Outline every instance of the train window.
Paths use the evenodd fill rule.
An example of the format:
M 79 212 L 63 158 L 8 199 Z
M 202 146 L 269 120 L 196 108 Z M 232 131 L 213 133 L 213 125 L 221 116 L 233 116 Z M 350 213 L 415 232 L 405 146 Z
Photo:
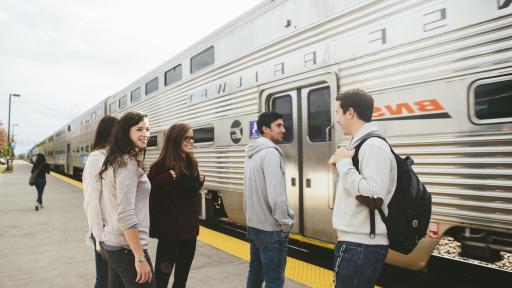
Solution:
M 271 101 L 271 110 L 276 112 L 282 114 L 286 132 L 285 132 L 282 143 L 285 144 L 293 142 L 293 120 L 292 99 L 290 95 L 284 95 L 282 96 L 274 97 Z
M 211 46 L 210 47 L 191 57 L 190 63 L 191 63 L 190 71 L 193 73 L 213 64 L 214 62 L 214 48 L 215 47 Z
M 69 133 L 71 130 L 71 125 L 68 125 L 67 130 Z
M 113 113 L 117 111 L 117 102 L 113 102 L 109 104 L 109 113 Z
M 512 77 L 508 76 L 509 77 L 503 77 L 478 81 L 474 86 L 472 98 L 473 114 L 475 122 L 486 123 L 508 122 L 512 120 Z
M 214 140 L 214 127 L 212 126 L 213 127 L 209 127 L 199 128 L 193 129 L 194 141 L 195 144 L 213 142 Z
M 96 112 L 92 112 L 91 115 L 91 121 L 94 121 L 96 118 Z
M 130 96 L 131 103 L 137 102 L 141 97 L 141 88 L 139 87 L 131 91 Z
M 165 86 L 167 86 L 176 82 L 182 79 L 182 65 L 180 64 L 176 66 L 165 72 Z
M 148 148 L 155 147 L 157 147 L 158 143 L 158 139 L 157 135 L 153 135 L 149 137 L 147 145 Z
M 125 95 L 120 98 L 119 99 L 119 108 L 122 108 L 126 106 L 127 104 L 127 95 Z
M 308 94 L 308 135 L 309 141 L 314 142 L 326 142 L 330 141 L 330 135 L 327 135 L 327 129 L 331 124 L 330 94 L 330 87 L 323 87 L 316 89 L 310 90 Z
M 85 152 L 89 152 L 89 145 L 88 143 L 85 147 Z
M 156 77 L 145 84 L 145 95 L 148 95 L 153 92 L 158 90 L 158 77 Z
M 84 152 L 84 146 L 80 146 L 80 152 Z

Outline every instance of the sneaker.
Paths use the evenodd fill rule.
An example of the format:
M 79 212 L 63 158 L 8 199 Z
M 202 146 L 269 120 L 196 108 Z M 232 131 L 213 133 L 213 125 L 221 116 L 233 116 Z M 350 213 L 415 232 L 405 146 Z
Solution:
M 39 204 L 36 204 L 35 207 L 35 211 L 38 211 L 39 209 Z
M 45 207 L 41 204 L 39 204 L 39 208 L 43 208 Z

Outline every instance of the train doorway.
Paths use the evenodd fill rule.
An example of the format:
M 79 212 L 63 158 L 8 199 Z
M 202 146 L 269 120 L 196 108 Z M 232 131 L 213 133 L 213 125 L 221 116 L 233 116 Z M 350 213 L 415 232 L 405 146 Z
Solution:
M 279 145 L 286 157 L 286 177 L 289 200 L 296 214 L 296 224 L 292 232 L 301 234 L 307 237 L 325 241 L 332 241 L 334 236 L 332 231 L 332 204 L 330 199 L 333 179 L 330 174 L 327 162 L 333 152 L 332 133 L 332 108 L 331 89 L 328 84 L 291 90 L 267 96 L 267 110 L 275 111 L 283 115 L 286 132 L 284 136 L 283 143 Z

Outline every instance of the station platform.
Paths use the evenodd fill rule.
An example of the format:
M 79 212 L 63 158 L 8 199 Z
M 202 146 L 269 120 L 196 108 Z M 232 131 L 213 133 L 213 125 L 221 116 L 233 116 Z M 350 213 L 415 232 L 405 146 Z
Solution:
M 28 185 L 31 165 L 22 161 L 14 161 L 14 173 L 0 173 L 0 253 L 1 257 L 0 288 L 23 287 L 93 287 L 95 276 L 93 250 L 86 245 L 87 222 L 83 208 L 83 199 L 81 183 L 53 173 L 47 176 L 47 183 L 43 197 L 44 208 L 38 211 L 34 209 L 37 193 L 35 187 Z M 196 253 L 189 277 L 187 287 L 244 287 L 248 270 L 249 246 L 247 242 L 201 227 Z M 285 287 L 329 287 L 332 283 L 332 272 L 325 269 L 288 257 Z M 157 243 L 156 239 L 151 239 L 148 251 L 154 264 Z

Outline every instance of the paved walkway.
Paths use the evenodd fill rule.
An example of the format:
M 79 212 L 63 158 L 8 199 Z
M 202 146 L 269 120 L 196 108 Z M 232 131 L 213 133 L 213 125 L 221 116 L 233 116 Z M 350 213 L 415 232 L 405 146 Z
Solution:
M 44 208 L 37 212 L 34 208 L 37 193 L 35 188 L 28 185 L 31 166 L 22 161 L 15 161 L 13 174 L 4 173 L 0 175 L 0 288 L 23 287 L 53 288 L 58 287 L 93 287 L 95 274 L 93 253 L 91 249 L 85 245 L 85 235 L 88 228 L 82 206 L 82 190 L 49 175 L 43 198 Z M 199 241 L 187 287 L 245 287 L 248 263 L 239 258 L 227 254 Z M 149 251 L 154 263 L 156 248 L 156 241 L 151 239 Z M 287 278 L 285 287 L 306 287 Z

